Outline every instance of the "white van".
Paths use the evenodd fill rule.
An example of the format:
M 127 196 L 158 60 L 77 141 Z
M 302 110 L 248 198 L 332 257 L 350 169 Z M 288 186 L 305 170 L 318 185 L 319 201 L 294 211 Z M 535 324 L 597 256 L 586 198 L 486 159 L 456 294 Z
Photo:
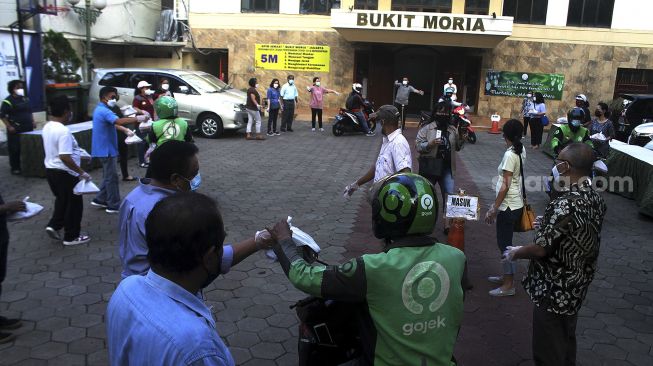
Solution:
M 99 102 L 99 92 L 102 87 L 107 86 L 115 87 L 118 91 L 120 104 L 132 104 L 135 88 L 139 81 L 144 80 L 151 84 L 153 90 L 158 90 L 160 81 L 165 78 L 170 82 L 170 89 L 178 103 L 178 116 L 187 120 L 190 126 L 194 126 L 195 131 L 205 137 L 212 138 L 217 138 L 226 130 L 237 130 L 246 126 L 247 116 L 245 109 L 246 94 L 225 83 L 213 75 L 200 71 L 169 69 L 131 68 L 95 69 L 95 76 L 89 91 L 89 99 L 88 112 L 90 116 Z

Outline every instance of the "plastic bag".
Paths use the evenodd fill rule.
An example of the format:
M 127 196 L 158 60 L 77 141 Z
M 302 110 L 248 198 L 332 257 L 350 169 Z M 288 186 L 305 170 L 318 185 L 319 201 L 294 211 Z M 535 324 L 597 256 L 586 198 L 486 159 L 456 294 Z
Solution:
M 599 133 L 594 134 L 590 136 L 590 139 L 600 141 L 605 141 L 607 140 L 606 136 L 601 133 L 603 132 L 599 132 Z
M 319 253 L 321 249 L 320 247 L 311 236 L 298 228 L 292 225 L 292 217 L 288 216 L 287 221 L 293 234 L 292 237 L 295 242 L 297 246 L 307 246 L 311 248 L 315 253 Z
M 128 145 L 141 143 L 143 141 L 141 138 L 134 134 L 135 135 L 129 136 L 125 139 L 125 143 Z
M 153 124 L 152 120 L 148 120 L 150 121 L 140 123 L 139 125 L 139 129 L 142 131 L 147 131 L 151 129 Z
M 100 190 L 91 180 L 87 181 L 82 179 L 77 183 L 73 189 L 73 193 L 77 195 L 90 194 L 99 192 Z
M 22 211 L 13 213 L 7 216 L 7 220 L 11 221 L 15 221 L 27 219 L 33 217 L 39 213 L 43 210 L 43 206 L 38 204 L 26 201 L 30 198 L 26 197 L 23 201 L 26 206 L 26 211 Z

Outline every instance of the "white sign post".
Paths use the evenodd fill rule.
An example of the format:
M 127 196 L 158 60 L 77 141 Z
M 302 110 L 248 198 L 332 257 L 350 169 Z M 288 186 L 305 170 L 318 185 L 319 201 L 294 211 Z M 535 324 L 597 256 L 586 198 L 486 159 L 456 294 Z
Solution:
M 445 217 L 450 218 L 459 218 L 467 220 L 473 220 L 475 221 L 479 220 L 480 213 L 479 198 L 475 196 L 471 196 L 462 194 L 464 195 L 450 195 L 447 197 Z

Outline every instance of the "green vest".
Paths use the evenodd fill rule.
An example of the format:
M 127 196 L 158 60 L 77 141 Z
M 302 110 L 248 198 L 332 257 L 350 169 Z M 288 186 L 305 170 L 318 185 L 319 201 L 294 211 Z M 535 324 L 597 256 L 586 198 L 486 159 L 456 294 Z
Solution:
M 463 315 L 463 292 L 461 281 L 466 257 L 460 250 L 444 244 L 422 247 L 406 247 L 394 248 L 385 253 L 363 255 L 367 285 L 367 301 L 370 314 L 377 331 L 377 341 L 375 349 L 375 365 L 453 365 L 451 357 Z
M 157 147 L 170 140 L 184 141 L 187 132 L 188 126 L 187 122 L 183 119 L 178 117 L 174 119 L 163 119 L 156 121 L 152 124 L 152 130 L 155 137 L 156 141 Z

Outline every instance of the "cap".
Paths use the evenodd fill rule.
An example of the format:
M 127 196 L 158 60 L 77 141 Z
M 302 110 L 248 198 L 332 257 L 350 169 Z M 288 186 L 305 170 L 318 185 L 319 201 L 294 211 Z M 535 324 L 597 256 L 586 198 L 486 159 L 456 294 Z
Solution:
M 575 98 L 576 100 L 580 100 L 584 102 L 587 102 L 588 101 L 587 97 L 583 94 L 578 94 Z
M 370 118 L 378 119 L 386 121 L 390 121 L 397 122 L 400 116 L 399 112 L 397 108 L 391 105 L 383 105 L 374 113 L 370 114 Z
M 138 90 L 139 89 L 145 87 L 151 87 L 152 85 L 146 81 L 144 80 L 140 81 L 139 82 L 137 85 Z

